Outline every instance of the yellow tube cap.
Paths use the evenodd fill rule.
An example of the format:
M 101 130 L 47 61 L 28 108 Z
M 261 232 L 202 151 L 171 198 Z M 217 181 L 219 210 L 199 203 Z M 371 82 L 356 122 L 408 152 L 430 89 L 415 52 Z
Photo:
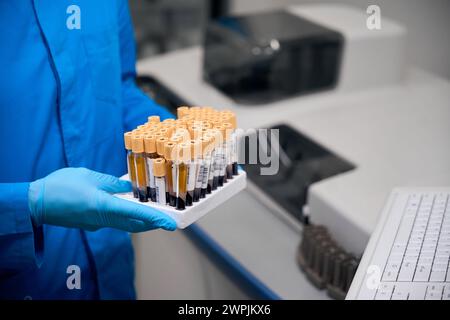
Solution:
M 160 117 L 156 115 L 154 116 L 149 116 L 148 118 L 148 122 L 151 123 L 159 123 L 160 121 Z
M 158 158 L 153 160 L 153 172 L 155 177 L 162 177 L 166 175 L 165 163 L 165 159 L 163 158 Z
M 177 144 L 183 142 L 183 136 L 181 135 L 176 134 L 174 135 L 170 138 L 170 141 L 175 143 Z
M 148 135 L 144 136 L 144 148 L 146 153 L 155 153 L 156 151 L 156 140 L 154 135 Z
M 137 135 L 132 137 L 132 151 L 135 153 L 143 153 L 144 151 L 144 140 L 142 135 Z
M 174 123 L 175 121 L 175 119 L 171 118 L 167 118 L 169 119 L 166 119 L 162 122 L 165 123 Z
M 128 150 L 132 150 L 132 141 L 133 133 L 131 132 L 127 132 L 125 133 L 124 134 L 124 138 L 125 148 Z
M 189 107 L 185 106 L 181 106 L 177 108 L 177 116 L 178 118 L 182 118 L 189 113 Z
M 167 137 L 169 133 L 169 130 L 166 128 L 162 128 L 160 129 L 159 130 L 159 131 L 162 135 L 163 136 Z
M 165 152 L 165 146 L 164 148 L 165 143 L 169 140 L 165 137 L 161 137 L 163 136 L 156 138 L 156 148 L 158 155 L 163 156 L 164 156 Z
M 177 157 L 177 144 L 174 142 L 170 141 L 166 141 L 164 145 L 164 156 L 166 160 L 171 161 L 175 160 Z

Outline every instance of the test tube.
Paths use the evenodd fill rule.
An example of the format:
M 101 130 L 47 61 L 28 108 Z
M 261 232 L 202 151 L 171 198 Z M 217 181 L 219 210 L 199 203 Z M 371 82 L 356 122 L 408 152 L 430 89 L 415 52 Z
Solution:
M 227 140 L 226 133 L 226 129 L 223 125 L 218 126 L 217 129 L 219 130 L 221 139 L 219 140 L 217 150 L 216 157 L 218 161 L 219 165 L 219 173 L 218 186 L 223 186 L 223 184 L 227 182 L 226 169 L 227 160 L 226 159 L 226 147 L 227 149 L 226 140 Z
M 144 147 L 144 141 L 143 136 L 139 135 L 132 138 L 132 149 L 134 156 L 136 172 L 138 195 L 139 201 L 144 202 L 148 202 L 147 185 L 147 177 L 145 156 Z
M 199 140 L 190 140 L 191 154 L 191 158 L 188 165 L 187 179 L 187 183 L 186 206 L 192 206 L 194 197 L 194 193 L 196 184 L 196 178 L 198 161 L 200 157 L 201 148 L 201 144 Z
M 235 176 L 239 174 L 238 169 L 238 155 L 239 137 L 238 133 L 235 129 L 231 136 L 232 146 L 232 170 L 233 176 Z
M 204 161 L 207 160 L 207 166 L 208 166 L 206 179 L 207 181 L 207 187 L 205 195 L 203 195 L 203 198 L 206 194 L 210 194 L 212 192 L 214 183 L 215 165 L 214 161 L 215 157 L 214 140 L 215 142 L 214 135 L 210 132 L 203 137 L 208 141 L 207 147 L 205 150 L 201 150 L 204 152 Z
M 207 143 L 208 140 L 205 138 L 199 138 L 198 141 L 200 145 L 200 149 L 201 149 L 196 160 L 197 163 L 195 177 L 195 185 L 193 198 L 193 202 L 198 202 L 201 196 L 201 191 L 205 168 L 205 162 L 203 158 L 203 154 L 204 148 Z M 208 178 L 208 176 L 207 175 L 206 178 L 206 182 Z
M 175 143 L 176 144 L 182 143 L 184 140 L 184 139 L 181 135 L 175 134 L 168 140 Z
M 236 132 L 237 126 L 237 122 L 235 113 L 231 111 L 227 110 L 223 110 L 221 113 L 227 117 L 226 123 L 230 123 L 233 130 L 230 136 L 231 145 L 232 151 L 231 149 L 232 163 L 232 169 L 233 175 L 238 175 L 238 162 L 237 164 L 238 156 L 238 149 L 239 137 L 237 131 Z
M 166 173 L 165 162 L 164 158 L 157 158 L 153 160 L 153 171 L 155 178 L 156 201 L 158 204 L 165 205 L 166 203 L 166 177 L 165 179 Z
M 181 106 L 177 108 L 177 116 L 180 120 L 182 118 L 189 113 L 189 108 L 186 106 Z
M 160 132 L 162 136 L 167 137 L 168 137 L 169 133 L 169 129 L 167 128 L 163 128 L 159 129 L 159 131 Z
M 161 135 L 162 134 L 158 132 L 155 134 L 156 144 L 156 148 L 158 156 L 164 158 L 165 156 L 165 144 L 168 140 L 167 138 Z M 166 184 L 165 182 L 166 188 L 166 201 L 168 204 L 169 200 L 168 186 L 167 175 L 167 169 L 166 171 Z
M 193 125 L 189 127 L 189 134 L 191 138 L 192 139 L 196 140 L 203 136 L 202 128 L 200 126 L 196 125 Z
M 203 164 L 202 171 L 202 181 L 200 195 L 201 198 L 205 198 L 207 193 L 211 193 L 213 181 L 213 159 L 212 155 L 213 149 L 213 138 L 207 135 L 201 139 L 202 143 Z
M 155 178 L 153 170 L 153 163 L 154 159 L 158 158 L 158 155 L 156 151 L 156 143 L 154 135 L 145 135 L 144 138 L 144 149 L 146 154 L 147 174 L 147 188 L 148 196 L 152 202 L 156 202 L 156 193 Z
M 190 140 L 190 135 L 189 131 L 185 128 L 175 127 L 175 129 L 172 133 L 172 137 L 179 136 L 177 137 L 181 137 L 184 142 L 187 142 L 185 141 Z
M 184 143 L 186 142 L 178 144 L 177 149 L 177 153 L 175 161 L 177 168 L 177 182 L 175 187 L 176 191 L 176 206 L 177 210 L 184 210 L 186 206 L 187 186 L 188 167 L 191 159 L 190 150 L 191 152 L 191 147 L 190 143 Z
M 132 141 L 133 133 L 131 132 L 125 132 L 124 137 L 125 147 L 127 151 L 127 165 L 129 178 L 132 184 L 133 196 L 138 199 L 138 195 L 136 179 L 136 174 L 134 156 L 132 149 Z
M 149 123 L 149 127 L 148 127 L 151 131 L 152 129 L 155 130 L 159 130 L 161 128 L 161 124 L 159 123 L 158 123 L 152 122 L 154 123 Z
M 226 122 L 222 124 L 225 129 L 225 137 L 226 137 L 224 141 L 225 143 L 225 148 L 226 170 L 225 168 L 226 173 L 225 175 L 227 179 L 232 179 L 233 177 L 233 132 L 234 130 L 232 124 L 228 122 Z
M 164 157 L 165 155 L 165 144 L 168 140 L 166 137 L 162 136 L 159 134 L 155 134 L 156 142 L 156 151 L 159 157 Z
M 175 159 L 176 149 L 177 143 L 169 141 L 164 144 L 164 156 L 166 160 L 166 173 L 167 181 L 166 181 L 168 201 L 169 205 L 175 207 L 176 205 L 176 190 L 175 190 L 177 183 L 177 167 L 174 161 Z
M 219 179 L 221 172 L 221 167 L 222 149 L 221 151 L 222 143 L 222 135 L 220 131 L 216 128 L 211 130 L 213 134 L 214 140 L 214 146 L 212 158 L 213 167 L 214 174 L 213 172 L 212 190 L 216 190 L 219 185 Z M 222 179 L 222 186 L 223 184 L 223 177 Z
M 176 120 L 172 118 L 168 118 L 166 119 L 161 123 L 174 123 L 175 121 Z
M 160 117 L 155 115 L 156 116 L 149 116 L 148 119 L 148 123 L 156 124 L 160 123 Z

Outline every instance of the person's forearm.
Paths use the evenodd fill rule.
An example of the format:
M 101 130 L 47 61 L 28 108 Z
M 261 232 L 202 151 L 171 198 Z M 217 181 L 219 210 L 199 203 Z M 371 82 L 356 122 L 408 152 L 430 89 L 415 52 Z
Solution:
M 39 265 L 43 251 L 43 238 L 42 229 L 33 226 L 30 210 L 28 204 L 28 198 L 29 182 L 21 183 L 0 183 L 0 272 L 14 272 L 28 268 L 33 265 Z
M 28 200 L 28 196 L 29 182 L 22 182 L 18 183 L 0 183 L 0 215 L 5 212 L 16 211 L 27 211 L 29 215 Z M 1 231 L 1 224 L 0 229 Z

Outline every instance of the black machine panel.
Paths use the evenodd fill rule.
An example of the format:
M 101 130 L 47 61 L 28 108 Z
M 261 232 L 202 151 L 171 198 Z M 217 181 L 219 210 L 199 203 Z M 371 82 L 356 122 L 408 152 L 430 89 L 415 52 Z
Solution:
M 236 101 L 243 104 L 256 104 L 265 103 L 297 95 L 335 87 L 338 80 L 343 42 L 343 36 L 337 32 L 285 11 L 276 11 L 251 15 L 222 17 L 212 21 L 207 25 L 204 43 L 204 54 L 203 73 L 204 79 Z
M 249 179 L 255 184 L 269 197 L 284 208 L 288 212 L 293 216 L 302 222 L 305 222 L 302 210 L 303 206 L 307 203 L 307 195 L 308 189 L 311 184 L 325 179 L 351 170 L 355 168 L 353 164 L 328 150 L 301 133 L 286 125 L 282 124 L 271 128 L 279 130 L 279 140 L 280 148 L 288 158 L 288 165 L 280 161 L 278 174 L 272 175 L 260 175 L 260 168 L 264 165 L 258 164 L 247 164 L 243 166 L 246 171 Z

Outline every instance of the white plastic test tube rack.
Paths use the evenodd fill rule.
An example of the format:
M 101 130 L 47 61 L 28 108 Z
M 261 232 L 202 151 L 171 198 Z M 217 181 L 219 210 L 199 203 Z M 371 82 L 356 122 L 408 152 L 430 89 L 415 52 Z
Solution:
M 228 179 L 224 185 L 213 190 L 211 194 L 207 194 L 205 198 L 201 198 L 199 202 L 194 202 L 192 206 L 188 206 L 183 210 L 178 210 L 174 207 L 168 205 L 161 205 L 157 203 L 149 201 L 150 202 L 140 202 L 138 199 L 134 198 L 132 192 L 126 193 L 119 193 L 114 195 L 120 198 L 157 209 L 173 218 L 176 222 L 179 229 L 184 229 L 202 217 L 246 188 L 246 174 L 244 170 L 239 170 L 239 174 L 232 179 Z M 129 180 L 128 175 L 124 175 L 121 179 Z

